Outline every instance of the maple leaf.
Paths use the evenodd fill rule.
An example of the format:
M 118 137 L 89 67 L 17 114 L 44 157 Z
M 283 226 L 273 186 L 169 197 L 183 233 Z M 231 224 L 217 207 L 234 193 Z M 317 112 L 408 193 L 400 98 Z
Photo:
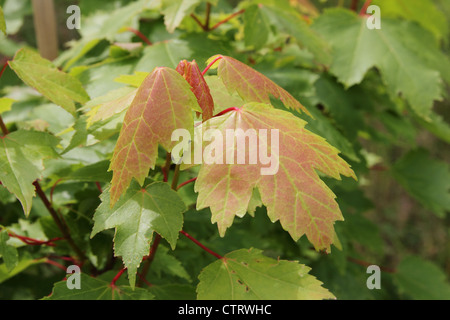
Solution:
M 210 207 L 212 214 L 212 222 L 218 224 L 219 233 L 223 236 L 227 228 L 232 225 L 235 216 L 245 216 L 254 188 L 258 188 L 262 203 L 267 207 L 268 215 L 272 221 L 280 220 L 282 227 L 289 232 L 294 240 L 305 234 L 317 249 L 328 249 L 333 240 L 334 234 L 333 224 L 337 220 L 343 220 L 340 210 L 333 193 L 318 176 L 316 169 L 327 175 L 337 179 L 342 175 L 356 178 L 349 165 L 338 156 L 339 151 L 330 145 L 322 138 L 305 129 L 306 122 L 290 113 L 262 103 L 248 103 L 240 109 L 211 119 L 202 124 L 203 133 L 216 128 L 225 137 L 228 130 L 247 132 L 253 130 L 257 138 L 250 146 L 239 144 L 235 134 L 233 142 L 222 140 L 220 147 L 224 152 L 217 152 L 212 159 L 203 161 L 194 190 L 198 192 L 197 209 Z M 278 163 L 278 171 L 274 174 L 262 173 L 267 167 L 261 157 L 262 147 L 267 147 L 266 156 L 271 152 L 272 161 Z M 259 152 L 261 158 L 254 164 L 235 164 L 239 161 L 223 161 L 224 156 L 244 154 L 249 163 L 252 156 Z M 274 137 L 268 138 L 271 129 L 278 129 L 279 135 L 278 152 L 272 144 Z M 207 150 L 211 146 L 206 146 L 203 153 Z
M 197 290 L 199 300 L 211 299 L 216 300 L 253 300 L 257 299 L 264 300 L 308 300 L 331 299 L 335 298 L 328 290 L 322 287 L 322 283 L 313 276 L 309 274 L 310 268 L 295 261 L 276 260 L 263 255 L 261 250 L 253 249 L 242 249 L 231 252 L 221 259 L 214 262 L 201 271 L 199 277 L 200 281 Z
M 90 99 L 79 80 L 72 76 L 57 69 L 50 61 L 43 58 L 37 53 L 30 49 L 24 48 L 17 52 L 13 60 L 9 62 L 10 66 L 23 81 L 29 86 L 34 88 L 44 96 L 56 104 L 62 107 L 71 114 L 75 114 L 76 109 L 74 102 L 85 103 Z
M 212 118 L 214 110 L 214 102 L 212 97 L 208 86 L 195 60 L 189 62 L 186 60 L 182 60 L 179 64 L 176 69 L 186 80 L 191 86 L 191 89 L 198 101 L 199 105 L 203 111 L 202 116 L 203 122 L 211 118 Z M 197 112 L 197 117 L 199 114 Z
M 7 189 L 16 196 L 21 203 L 26 217 L 30 212 L 35 191 L 34 185 L 32 183 L 37 179 L 41 178 L 44 168 L 43 163 L 43 159 L 48 158 L 56 158 L 58 155 L 55 150 L 59 140 L 55 137 L 47 133 L 42 132 L 26 131 L 19 130 L 0 138 L 0 180 Z
M 448 60 L 441 60 L 438 67 L 430 67 L 430 59 L 434 60 L 434 56 L 438 50 L 428 48 L 433 43 L 421 38 L 415 39 L 419 27 L 414 24 L 391 19 L 383 19 L 382 28 L 370 30 L 366 24 L 367 19 L 358 16 L 351 11 L 340 9 L 329 9 L 313 23 L 313 29 L 320 33 L 331 44 L 334 51 L 330 72 L 338 77 L 339 81 L 349 87 L 361 82 L 369 69 L 377 66 L 388 89 L 392 95 L 402 94 L 417 114 L 425 119 L 429 117 L 434 100 L 440 99 L 441 93 L 441 78 L 439 72 L 440 67 L 448 70 Z M 424 34 L 424 30 L 419 34 Z
M 154 231 L 158 232 L 162 237 L 166 239 L 173 249 L 175 248 L 179 233 L 182 228 L 183 222 L 183 217 L 182 213 L 185 209 L 185 205 L 176 192 L 172 190 L 168 184 L 161 182 L 156 182 L 151 184 L 144 188 L 141 187 L 134 181 L 124 196 L 111 209 L 109 189 L 105 190 L 101 197 L 102 203 L 97 209 L 94 216 L 95 223 L 92 231 L 91 238 L 101 231 L 112 228 L 116 228 L 114 240 L 114 250 L 116 256 L 121 256 L 125 265 L 128 269 L 130 284 L 134 286 L 137 268 L 139 267 L 143 257 L 149 253 L 150 245 Z
M 74 290 L 69 288 L 66 280 L 55 283 L 52 292 L 52 294 L 42 300 L 150 300 L 154 299 L 154 295 L 147 290 L 142 288 L 133 288 L 129 286 L 122 285 L 116 286 L 111 286 L 110 282 L 89 276 L 84 273 L 80 273 L 80 278 L 81 288 Z
M 110 168 L 113 172 L 113 177 L 111 183 L 111 207 L 115 204 L 121 195 L 127 188 L 133 178 L 142 184 L 150 169 L 154 168 L 157 156 L 158 142 L 169 152 L 177 142 L 170 141 L 173 130 L 183 128 L 192 132 L 194 119 L 191 110 L 201 112 L 196 99 L 189 85 L 179 73 L 172 69 L 165 67 L 159 67 L 147 76 L 138 90 L 134 99 L 126 113 L 121 131 L 112 158 Z
M 211 63 L 218 58 L 218 62 L 214 63 L 211 68 L 218 68 L 218 75 L 222 80 L 229 91 L 233 92 L 236 91 L 242 99 L 248 102 L 258 102 L 270 104 L 270 94 L 283 102 L 286 107 L 299 111 L 302 111 L 309 115 L 311 115 L 304 106 L 290 94 L 271 80 L 262 74 L 243 63 L 233 58 L 222 55 L 218 55 L 211 57 L 207 63 Z

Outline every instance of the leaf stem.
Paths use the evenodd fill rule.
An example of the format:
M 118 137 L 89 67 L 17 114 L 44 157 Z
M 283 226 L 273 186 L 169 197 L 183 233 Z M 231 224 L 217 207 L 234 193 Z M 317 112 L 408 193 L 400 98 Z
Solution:
M 9 131 L 6 126 L 4 122 L 3 121 L 2 117 L 0 115 L 0 127 L 4 137 L 5 136 L 10 133 L 9 132 Z
M 359 0 L 352 0 L 350 6 L 350 10 L 351 10 L 355 12 L 357 11 L 358 1 Z
M 131 27 L 128 27 L 125 29 L 133 33 L 137 36 L 147 44 L 151 46 L 152 44 L 152 42 L 143 34 L 138 30 L 135 29 Z
M 372 1 L 373 0 L 366 0 L 364 4 L 359 13 L 359 16 L 366 16 L 367 12 L 367 8 L 368 8 Z
M 229 108 L 228 108 L 224 110 L 213 116 L 213 117 L 217 117 L 225 114 L 231 111 L 240 111 L 240 108 L 236 107 L 231 107 Z
M 203 76 L 205 75 L 207 71 L 211 68 L 211 66 L 215 64 L 215 62 L 216 62 L 221 59 L 222 59 L 222 57 L 220 54 L 219 56 L 215 58 L 212 62 L 208 64 L 206 68 L 203 70 L 202 75 Z
M 347 257 L 347 260 L 354 263 L 364 267 L 368 267 L 369 266 L 374 264 L 368 262 L 356 259 L 351 257 Z M 391 268 L 380 266 L 379 265 L 380 270 L 385 272 L 388 273 L 396 273 L 396 270 Z
M 177 186 L 177 190 L 178 190 L 182 187 L 188 184 L 197 180 L 197 177 L 190 179 L 182 183 Z
M 232 14 L 223 20 L 219 22 L 209 29 L 212 30 L 213 30 L 217 28 L 221 25 L 227 22 L 233 18 L 245 12 L 245 9 L 243 9 L 239 11 Z
M 116 283 L 122 275 L 127 269 L 126 267 L 125 267 L 121 269 L 112 280 L 110 284 L 110 286 L 114 288 Z
M 176 191 L 177 190 L 177 186 L 180 172 L 180 165 L 176 165 L 173 178 L 172 181 L 171 188 Z
M 189 239 L 204 250 L 214 256 L 219 259 L 220 259 L 224 258 L 218 254 L 205 246 L 201 243 L 186 232 L 182 230 L 181 229 L 180 233 L 187 237 Z
M 194 19 L 194 20 L 202 29 L 202 30 L 206 32 L 207 30 L 208 32 L 208 30 L 205 25 L 203 25 L 197 16 L 193 13 L 189 15 Z

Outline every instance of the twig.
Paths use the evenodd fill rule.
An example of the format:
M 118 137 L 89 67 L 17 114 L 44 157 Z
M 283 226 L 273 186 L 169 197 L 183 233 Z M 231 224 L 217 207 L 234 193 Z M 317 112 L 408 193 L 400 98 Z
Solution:
M 152 42 L 143 34 L 140 31 L 130 27 L 128 27 L 125 29 L 133 33 L 137 36 L 147 44 L 151 46 L 152 44 Z
M 190 179 L 178 185 L 177 190 L 178 190 L 182 187 L 197 180 L 197 177 Z
M 243 9 L 239 11 L 232 14 L 223 20 L 219 22 L 209 29 L 212 30 L 213 30 L 217 28 L 221 25 L 227 22 L 233 18 L 245 12 L 245 9 Z
M 201 243 L 186 232 L 182 230 L 182 231 L 179 232 L 182 234 L 192 241 L 197 245 L 207 252 L 219 259 L 220 259 L 224 258 L 218 254 L 205 246 Z

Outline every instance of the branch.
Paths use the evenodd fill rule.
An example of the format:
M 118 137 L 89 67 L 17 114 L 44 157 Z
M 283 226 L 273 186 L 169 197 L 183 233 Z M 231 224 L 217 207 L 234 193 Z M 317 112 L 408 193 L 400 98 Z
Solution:
M 203 31 L 208 31 L 208 30 L 205 25 L 203 25 L 196 15 L 192 13 L 190 16 L 192 17 L 197 24 L 201 27 Z
M 232 14 L 223 20 L 219 22 L 211 28 L 209 29 L 212 30 L 213 30 L 217 28 L 221 25 L 227 22 L 233 18 L 245 12 L 245 9 L 243 9 L 239 11 Z
M 65 225 L 56 212 L 49 201 L 46 195 L 43 191 L 37 179 L 33 184 L 35 186 L 37 195 L 39 196 L 58 227 L 61 232 L 63 236 L 68 242 L 70 246 L 78 256 L 81 262 L 87 259 L 87 258 L 71 237 L 70 234 Z
M 182 230 L 179 232 L 182 234 L 192 241 L 197 245 L 207 252 L 219 259 L 220 259 L 224 258 L 218 254 L 205 246 L 201 243 L 186 232 Z
M 367 267 L 374 264 L 364 261 L 356 259 L 351 257 L 347 257 L 347 260 L 354 263 L 364 267 Z M 384 272 L 391 273 L 396 273 L 396 270 L 391 268 L 380 266 L 379 265 L 380 270 Z
M 206 30 L 208 31 L 210 30 L 209 25 L 210 27 L 210 19 L 211 7 L 211 3 L 209 2 L 207 2 L 206 9 L 205 25 L 204 25 Z
M 220 55 L 214 59 L 211 63 L 209 63 L 207 67 L 203 70 L 202 75 L 203 77 L 209 69 L 210 69 L 213 64 L 222 58 L 222 56 Z
M 110 284 L 111 287 L 114 288 L 116 283 L 121 276 L 127 269 L 126 267 L 125 267 L 121 269 L 116 275 L 113 279 Z
M 367 8 L 368 8 L 372 1 L 373 0 L 366 0 L 363 6 L 360 11 L 359 16 L 366 16 L 367 12 Z
M 355 12 L 357 11 L 358 1 L 359 0 L 352 0 L 351 4 L 350 5 L 350 10 L 354 11 Z
M 143 34 L 140 31 L 130 27 L 128 27 L 125 29 L 133 33 L 137 36 L 147 44 L 151 46 L 152 44 L 152 42 Z
M 197 180 L 197 177 L 190 179 L 184 182 L 179 185 L 178 184 L 177 190 L 178 190 L 182 187 L 188 184 Z

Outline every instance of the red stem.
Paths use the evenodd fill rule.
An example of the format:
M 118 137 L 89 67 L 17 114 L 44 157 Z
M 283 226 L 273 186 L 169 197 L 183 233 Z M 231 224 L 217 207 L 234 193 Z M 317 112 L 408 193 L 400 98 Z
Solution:
M 115 287 L 116 282 L 117 282 L 122 275 L 127 269 L 125 266 L 124 268 L 119 271 L 113 279 L 110 284 L 111 287 Z
M 101 192 L 99 193 L 103 193 L 102 187 L 101 186 L 99 182 L 95 182 L 97 189 Z
M 8 61 L 7 59 L 3 66 L 0 72 L 0 79 L 3 74 L 5 70 L 8 65 Z
M 350 11 L 351 10 L 355 12 L 357 11 L 358 1 L 359 0 L 352 0 L 350 7 Z
M 53 203 L 53 194 L 55 189 L 57 185 L 62 179 L 61 177 L 60 179 L 59 179 L 55 182 L 51 188 L 50 193 L 50 203 Z
M 220 259 L 224 258 L 218 254 L 205 246 L 201 243 L 186 232 L 182 230 L 179 232 L 182 234 L 192 241 L 197 245 L 207 252 L 219 259 Z
M 354 263 L 364 267 L 368 267 L 369 266 L 374 264 L 368 262 L 356 259 L 351 257 L 347 257 L 347 260 Z M 384 272 L 391 273 L 396 273 L 396 270 L 394 269 L 381 266 L 379 266 L 380 270 Z
M 0 127 L 3 134 L 3 136 L 5 136 L 9 134 L 9 131 L 6 126 L 4 122 L 3 121 L 2 117 L 0 115 Z
M 152 42 L 143 34 L 140 31 L 130 27 L 128 27 L 125 29 L 133 33 L 137 36 L 147 44 L 151 46 L 152 44 Z
M 193 13 L 189 16 L 191 16 L 197 24 L 201 27 L 203 31 L 208 31 L 207 27 L 201 23 L 201 22 L 198 17 L 194 14 Z
M 2 117 L 0 115 L 0 128 L 4 136 L 5 136 L 10 133 L 6 126 L 4 122 L 3 121 Z M 8 65 L 8 61 L 7 59 L 3 66 L 0 72 L 0 78 L 1 78 L 5 70 Z
M 360 11 L 359 16 L 365 16 L 367 13 L 367 9 L 371 3 L 373 1 L 371 0 L 366 0 L 363 6 Z
M 215 58 L 212 62 L 208 64 L 206 68 L 203 70 L 202 75 L 203 77 L 206 73 L 211 67 L 214 63 L 223 58 L 222 57 L 220 54 L 219 56 Z
M 51 265 L 55 266 L 64 271 L 67 271 L 66 267 L 56 262 L 49 259 L 46 259 L 44 262 Z
M 190 179 L 184 182 L 179 185 L 178 184 L 177 190 L 186 185 L 192 182 L 196 181 L 197 177 Z
M 225 114 L 231 111 L 240 111 L 240 108 L 236 107 L 231 107 L 229 108 L 228 108 L 224 110 L 213 116 L 213 117 L 217 117 Z
M 239 11 L 232 14 L 223 20 L 217 23 L 217 24 L 210 28 L 210 30 L 213 30 L 217 28 L 221 25 L 227 22 L 233 18 L 245 12 L 245 9 L 243 9 Z

